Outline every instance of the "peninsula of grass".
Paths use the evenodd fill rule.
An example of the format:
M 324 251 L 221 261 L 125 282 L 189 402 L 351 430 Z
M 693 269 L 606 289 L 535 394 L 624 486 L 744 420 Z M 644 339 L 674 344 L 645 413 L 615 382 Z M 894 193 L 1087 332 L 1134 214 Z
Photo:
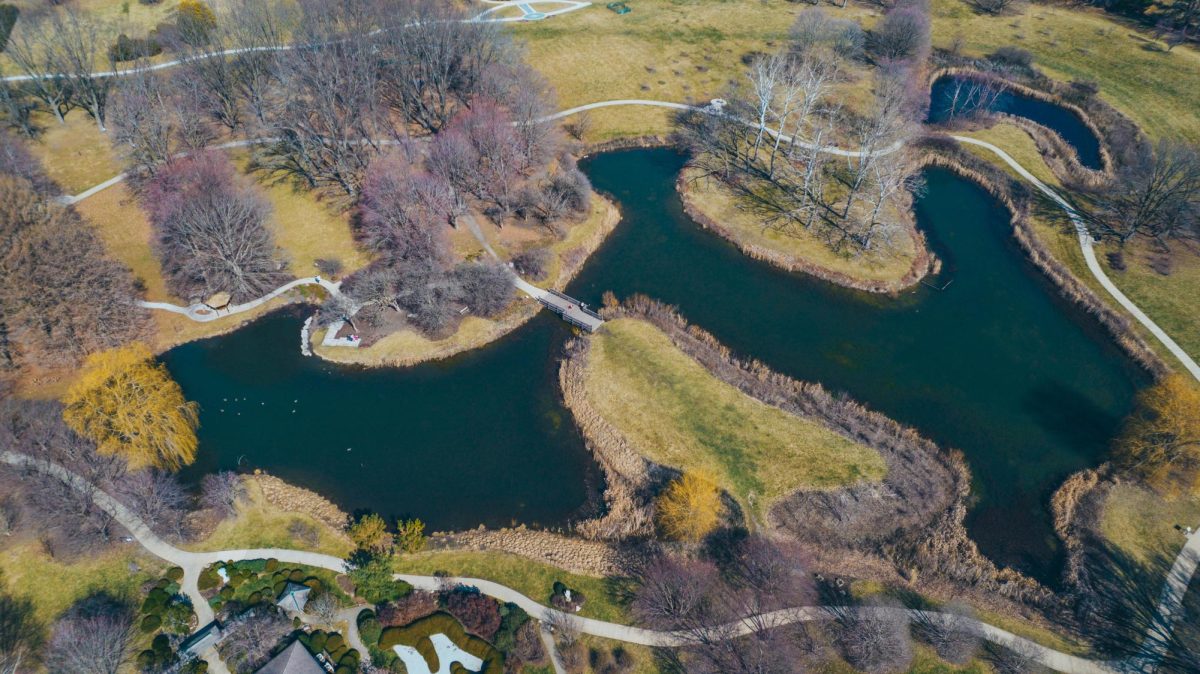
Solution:
M 585 371 L 584 391 L 592 408 L 651 461 L 683 471 L 706 471 L 753 516 L 760 520 L 775 500 L 798 489 L 833 489 L 864 481 L 882 480 L 886 471 L 884 459 L 874 450 L 831 431 L 816 420 L 800 417 L 758 400 L 723 381 L 675 345 L 667 334 L 647 321 L 631 318 L 612 319 L 591 340 Z
M 889 248 L 855 255 L 835 250 L 815 233 L 803 230 L 785 232 L 767 225 L 761 218 L 741 207 L 733 194 L 716 179 L 696 179 L 693 171 L 685 170 L 678 186 L 685 207 L 693 218 L 733 243 L 746 254 L 789 271 L 807 273 L 840 285 L 874 291 L 892 292 L 916 284 L 929 265 L 924 242 L 913 227 L 906 227 L 899 232 Z

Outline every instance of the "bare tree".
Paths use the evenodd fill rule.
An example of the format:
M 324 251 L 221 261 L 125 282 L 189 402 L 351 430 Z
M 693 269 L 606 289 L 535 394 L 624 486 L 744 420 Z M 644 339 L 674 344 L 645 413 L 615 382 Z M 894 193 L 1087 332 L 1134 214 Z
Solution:
M 73 4 L 57 5 L 35 18 L 22 20 L 6 51 L 28 79 L 31 88 L 46 107 L 62 122 L 66 113 L 73 104 L 81 105 L 96 121 L 101 131 L 105 130 L 107 100 L 114 78 L 98 76 L 97 55 L 108 52 L 107 47 L 112 38 L 109 26 L 77 9 Z M 108 67 L 116 68 L 111 53 Z
M 947 121 L 980 116 L 993 110 L 997 101 L 1007 88 L 1004 82 L 996 80 L 961 77 L 957 77 L 952 80 L 949 90 L 945 92 L 945 98 L 942 102 L 947 111 Z
M 913 658 L 913 651 L 909 629 L 909 620 L 902 606 L 893 601 L 874 599 L 861 606 L 840 607 L 833 609 L 835 620 L 833 624 L 834 639 L 839 651 L 849 664 L 861 671 L 871 673 L 902 672 L 907 670 Z
M 0 80 L 0 124 L 18 133 L 31 138 L 36 136 L 39 130 L 33 121 L 32 114 L 37 106 L 30 98 L 25 88 L 7 81 Z M 4 72 L 0 69 L 0 78 Z
M 966 623 L 975 617 L 975 612 L 970 606 L 960 602 L 952 602 L 941 607 L 937 613 L 921 612 L 916 615 L 915 624 L 920 638 L 933 647 L 940 658 L 953 664 L 964 665 L 973 659 L 979 652 L 981 639 L 975 629 Z
M 200 502 L 203 507 L 214 511 L 224 518 L 236 516 L 238 504 L 246 497 L 246 489 L 241 477 L 232 471 L 222 471 L 205 475 L 201 481 L 201 491 Z
M 292 629 L 291 623 L 274 605 L 257 605 L 226 624 L 223 639 L 218 646 L 218 651 L 225 662 L 237 674 L 249 674 L 262 666 L 280 642 Z
M 444 265 L 450 261 L 448 230 L 455 204 L 453 188 L 443 177 L 422 171 L 395 153 L 389 153 L 372 162 L 369 175 L 364 183 L 356 222 L 359 239 L 371 249 L 387 253 L 393 261 L 412 260 Z
M 96 595 L 78 602 L 54 626 L 44 661 L 50 674 L 118 674 L 129 661 L 134 634 L 133 613 L 128 607 L 106 595 Z
M 0 592 L 0 674 L 19 674 L 23 672 L 35 671 L 45 638 L 43 633 L 44 627 L 37 619 L 33 603 L 28 598 L 19 598 Z
M 242 102 L 246 105 L 257 125 L 263 126 L 273 109 L 272 89 L 278 82 L 278 48 L 285 44 L 288 37 L 296 28 L 298 17 L 292 4 L 276 0 L 233 0 L 225 4 L 226 12 L 219 24 L 227 33 L 227 40 L 233 47 L 242 51 L 232 57 L 233 85 Z
M 337 597 L 331 592 L 326 591 L 309 600 L 305 606 L 305 612 L 311 615 L 318 620 L 321 625 L 330 627 L 334 626 L 338 619 L 338 614 L 341 607 Z
M 22 19 L 10 38 L 5 52 L 26 78 L 26 86 L 41 103 L 62 124 L 65 120 L 65 114 L 71 109 L 73 91 L 70 79 L 65 72 L 61 71 L 52 41 L 52 28 L 48 25 L 50 18 Z
M 157 469 L 146 469 L 128 473 L 117 482 L 115 494 L 157 534 L 180 539 L 184 537 L 184 524 L 190 499 L 177 479 L 173 474 Z
M 473 106 L 472 99 L 483 92 L 488 78 L 497 75 L 496 65 L 516 65 L 520 58 L 511 43 L 495 24 L 465 21 L 464 12 L 452 4 L 425 0 L 402 3 L 401 10 L 390 17 L 389 26 L 403 26 L 403 30 L 384 30 L 376 37 L 384 62 L 382 95 L 387 105 L 409 122 L 431 133 L 440 131 L 461 108 Z
M 457 266 L 453 273 L 454 280 L 459 284 L 462 299 L 474 314 L 487 317 L 495 316 L 505 309 L 513 301 L 515 290 L 512 273 L 505 267 L 498 264 L 472 264 L 468 263 Z
M 476 100 L 471 108 L 460 113 L 435 137 L 430 150 L 429 166 L 434 173 L 444 178 L 457 189 L 477 199 L 488 202 L 495 207 L 494 221 L 500 222 L 511 213 L 519 178 L 529 173 L 536 165 L 536 158 L 527 154 L 527 146 L 518 137 L 511 115 L 493 101 Z
M 257 297 L 278 285 L 282 278 L 272 236 L 265 222 L 269 213 L 269 203 L 250 186 L 235 176 L 230 161 L 218 152 L 202 152 L 177 160 L 154 175 L 142 189 L 142 199 L 156 232 L 155 244 L 172 291 L 184 298 L 202 298 L 220 291 L 228 292 L 237 300 Z
M 378 26 L 364 1 L 342 3 L 305 3 L 305 17 L 298 38 L 312 47 L 292 50 L 278 56 L 278 105 L 265 122 L 269 134 L 279 139 L 256 152 L 254 166 L 260 170 L 345 198 L 357 198 L 370 160 L 380 151 L 380 140 L 397 136 L 381 100 L 381 75 L 374 43 L 361 37 L 375 34 Z
M 1196 147 L 1175 141 L 1164 140 L 1159 143 L 1152 154 L 1139 156 L 1120 168 L 1112 184 L 1090 194 L 1077 213 L 1085 218 L 1090 229 L 1098 236 L 1115 238 L 1123 244 L 1138 235 L 1151 237 L 1166 249 L 1172 239 L 1185 239 L 1200 236 L 1200 152 Z
M 110 487 L 123 475 L 126 466 L 119 458 L 97 454 L 94 446 L 71 431 L 62 420 L 61 405 L 56 402 L 10 400 L 0 403 L 0 450 L 19 452 L 62 466 L 81 476 L 87 484 L 68 485 L 56 476 L 31 467 L 17 469 L 22 502 L 29 512 L 28 520 L 36 524 L 46 537 L 52 551 L 70 556 L 94 550 L 111 540 L 114 532 L 112 516 L 95 504 L 94 497 L 97 490 Z
M 183 152 L 197 150 L 211 143 L 215 136 L 195 101 L 198 94 L 195 81 L 187 78 L 163 77 L 149 71 L 135 71 L 122 78 L 113 100 L 109 115 L 112 121 L 114 142 L 123 150 L 129 164 L 149 174 Z
M 882 61 L 893 61 L 919 57 L 928 50 L 930 41 L 930 21 L 928 12 L 919 7 L 908 5 L 898 5 L 887 12 L 871 31 L 869 43 L 871 50 Z
M 74 365 L 90 352 L 122 344 L 143 335 L 148 323 L 145 312 L 133 304 L 138 292 L 129 271 L 109 258 L 95 233 L 84 224 L 74 210 L 52 202 L 48 194 L 38 192 L 29 181 L 19 178 L 0 176 L 0 263 L 0 312 L 17 350 L 16 364 L 35 363 L 47 368 Z

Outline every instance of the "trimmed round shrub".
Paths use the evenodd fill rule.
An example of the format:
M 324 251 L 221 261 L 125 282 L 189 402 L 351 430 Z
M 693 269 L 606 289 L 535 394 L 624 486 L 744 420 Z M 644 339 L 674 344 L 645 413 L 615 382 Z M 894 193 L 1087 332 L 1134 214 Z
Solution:
M 275 572 L 278 568 L 279 564 L 278 559 L 271 558 L 266 561 L 264 567 L 264 571 L 271 573 Z
M 260 603 L 263 599 L 261 591 L 256 591 L 251 593 L 247 599 L 247 602 L 252 605 Z
M 374 646 L 378 644 L 379 638 L 382 631 L 382 627 L 378 620 L 372 615 L 369 617 L 360 619 L 358 626 L 361 638 L 369 646 Z
M 325 649 L 326 644 L 328 637 L 324 632 L 318 630 L 310 634 L 310 648 L 315 652 L 320 652 Z
M 287 579 L 293 582 L 300 583 L 306 580 L 307 576 L 302 570 L 297 569 L 292 571 L 288 576 Z
M 324 648 L 332 653 L 336 651 L 342 647 L 344 643 L 343 637 L 339 633 L 329 634 Z
M 222 587 L 219 593 L 222 598 L 226 600 L 229 600 L 233 598 L 235 594 L 234 588 L 230 585 L 226 585 L 225 587 Z
M 141 630 L 147 633 L 153 632 L 159 629 L 162 623 L 162 618 L 156 614 L 145 615 L 140 624 Z
M 154 588 L 164 590 L 170 585 L 172 581 L 167 578 L 161 578 L 156 581 Z
M 148 649 L 140 652 L 135 659 L 139 670 L 144 671 L 153 671 L 157 665 L 157 656 L 153 651 Z
M 199 576 L 198 583 L 198 587 L 201 591 L 216 588 L 221 582 L 219 575 L 216 573 L 215 568 L 210 566 L 202 570 Z
M 304 585 L 310 588 L 316 593 L 320 593 L 324 587 L 322 582 L 319 578 L 313 577 L 303 581 L 303 585 Z

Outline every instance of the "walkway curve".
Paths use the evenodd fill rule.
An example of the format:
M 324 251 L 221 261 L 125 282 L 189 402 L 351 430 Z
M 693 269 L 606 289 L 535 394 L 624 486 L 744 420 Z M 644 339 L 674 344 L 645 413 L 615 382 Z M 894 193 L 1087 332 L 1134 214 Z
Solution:
M 342 296 L 340 290 L 341 282 L 332 282 L 319 276 L 295 279 L 256 299 L 240 304 L 232 305 L 219 309 L 212 309 L 202 302 L 186 306 L 165 302 L 137 301 L 138 306 L 148 309 L 162 310 L 185 316 L 196 322 L 209 322 L 255 309 L 289 291 L 297 287 L 314 285 L 322 287 L 334 296 Z
M 88 493 L 96 504 L 125 528 L 150 553 L 185 570 L 180 588 L 191 600 L 201 626 L 213 620 L 213 611 L 197 588 L 201 569 L 218 562 L 273 558 L 285 563 L 302 564 L 341 573 L 348 571 L 346 562 L 340 558 L 320 553 L 278 548 L 246 549 L 197 552 L 180 549 L 161 539 L 130 509 L 77 474 L 60 465 L 18 452 L 0 451 L 0 462 L 41 471 L 58 478 L 73 488 Z M 407 582 L 420 589 L 436 591 L 447 581 L 472 586 L 501 601 L 514 603 L 536 618 L 546 622 L 566 616 L 584 633 L 614 640 L 650 646 L 675 647 L 689 645 L 690 639 L 682 633 L 657 631 L 566 614 L 541 604 L 514 589 L 489 580 L 465 577 L 444 578 L 432 576 L 396 574 L 396 578 Z M 899 612 L 968 630 L 981 638 L 1004 647 L 1022 649 L 1042 665 L 1069 674 L 1112 674 L 1118 670 L 1117 664 L 1090 660 L 1049 648 L 984 622 L 951 614 L 882 607 L 839 608 L 863 615 L 893 614 Z M 784 609 L 714 629 L 732 636 L 746 635 L 757 625 L 781 626 L 794 623 L 834 619 L 832 607 L 811 606 Z M 1178 582 L 1185 588 L 1200 556 L 1200 536 L 1199 532 L 1193 534 L 1180 555 L 1184 562 L 1177 561 L 1164 596 L 1177 597 L 1174 588 Z
M 1088 268 L 1092 275 L 1111 296 L 1176 357 L 1184 367 L 1196 380 L 1200 382 L 1200 366 L 1160 327 L 1151 319 L 1113 283 L 1099 264 L 1094 251 L 1095 242 L 1086 226 L 1073 207 L 1065 199 L 1022 166 L 1012 157 L 1002 149 L 988 142 L 964 136 L 950 136 L 954 140 L 984 148 L 996 155 L 1014 170 L 1023 178 L 1056 203 L 1067 213 L 1076 231 L 1077 238 Z
M 102 79 L 121 77 L 139 73 L 152 72 L 171 69 L 190 62 L 249 53 L 290 51 L 307 45 L 290 43 L 286 44 L 240 47 L 200 53 L 149 65 L 95 72 L 90 77 Z M 492 7 L 472 17 L 462 20 L 463 23 L 506 23 L 515 20 L 510 18 L 484 18 L 491 14 L 510 5 L 515 6 L 537 0 L 513 0 L 496 7 Z M 576 0 L 547 0 L 560 4 L 569 4 L 567 8 L 541 14 L 543 19 L 585 8 L 592 3 Z M 0 82 L 26 82 L 50 75 L 46 73 L 37 75 L 23 74 L 0 77 Z M 419 25 L 419 21 L 400 26 L 407 27 Z M 373 35 L 385 29 L 381 28 L 370 32 Z M 330 43 L 311 43 L 317 45 Z

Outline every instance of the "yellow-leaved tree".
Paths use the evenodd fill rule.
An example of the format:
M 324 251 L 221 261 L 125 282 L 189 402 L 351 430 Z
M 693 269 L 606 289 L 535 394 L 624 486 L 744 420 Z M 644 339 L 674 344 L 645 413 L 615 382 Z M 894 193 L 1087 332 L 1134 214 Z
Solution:
M 353 524 L 349 528 L 348 533 L 359 549 L 381 554 L 388 552 L 393 547 L 393 538 L 387 527 L 387 523 L 380 515 L 373 513 L 368 513 L 363 515 Z
M 1168 376 L 1139 394 L 1137 408 L 1127 421 L 1117 443 L 1117 455 L 1122 464 L 1140 474 L 1150 482 L 1161 486 L 1173 479 L 1187 485 L 1200 486 L 1200 388 L 1179 373 Z
M 681 541 L 698 542 L 715 529 L 720 522 L 723 510 L 720 491 L 713 479 L 705 472 L 687 472 L 668 485 L 657 501 L 657 516 L 659 527 L 667 537 Z
M 101 453 L 120 455 L 134 467 L 154 466 L 175 470 L 194 461 L 197 445 L 198 405 L 186 400 L 179 386 L 143 343 L 129 345 L 92 354 L 85 360 L 80 378 L 69 388 L 64 398 L 64 419 L 73 430 L 96 443 Z

